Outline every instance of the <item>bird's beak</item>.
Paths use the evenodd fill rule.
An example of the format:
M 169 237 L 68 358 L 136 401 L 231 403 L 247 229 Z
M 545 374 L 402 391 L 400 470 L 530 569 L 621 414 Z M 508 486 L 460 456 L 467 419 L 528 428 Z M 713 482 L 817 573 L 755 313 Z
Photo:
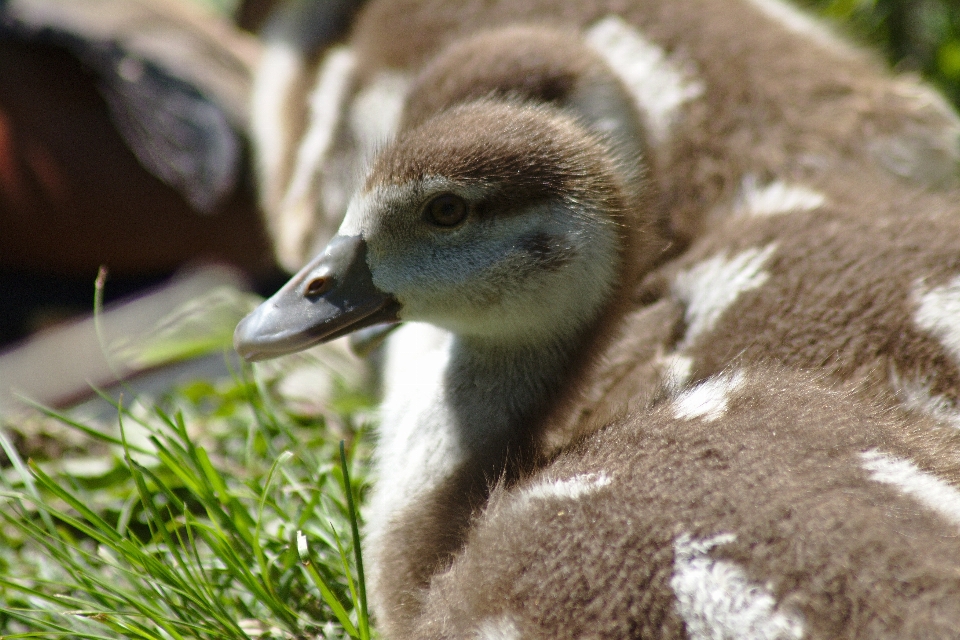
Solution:
M 360 236 L 335 236 L 321 254 L 305 267 L 278 291 L 239 323 L 234 334 L 234 348 L 247 361 L 263 360 L 299 351 L 372 325 L 398 321 L 399 303 L 393 296 L 376 289 L 366 258 L 366 244 Z

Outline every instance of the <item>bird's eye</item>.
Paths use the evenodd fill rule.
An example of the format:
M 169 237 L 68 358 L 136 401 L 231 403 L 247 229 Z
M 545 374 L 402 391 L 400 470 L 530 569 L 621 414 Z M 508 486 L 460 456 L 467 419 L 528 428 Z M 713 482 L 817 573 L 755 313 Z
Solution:
M 438 196 L 433 199 L 426 205 L 425 210 L 426 217 L 429 222 L 437 226 L 444 227 L 453 227 L 459 224 L 466 218 L 468 210 L 467 203 L 461 198 L 453 194 L 444 194 Z

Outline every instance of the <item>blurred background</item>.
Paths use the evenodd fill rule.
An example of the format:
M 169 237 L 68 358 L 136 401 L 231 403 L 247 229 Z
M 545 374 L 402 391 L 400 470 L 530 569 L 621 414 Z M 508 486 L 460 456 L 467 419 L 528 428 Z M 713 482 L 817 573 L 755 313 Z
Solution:
M 233 326 L 263 295 L 271 294 L 287 277 L 275 264 L 257 205 L 247 134 L 249 94 L 261 47 L 257 34 L 275 4 L 274 0 L 0 0 L 0 418 L 24 396 L 49 405 L 66 405 L 118 380 L 212 353 L 221 373 Z M 209 374 L 202 362 L 194 374 Z
M 850 35 L 881 50 L 892 67 L 897 71 L 921 73 L 944 93 L 956 105 L 960 105 L 960 2 L 956 0 L 801 0 L 801 4 L 837 23 Z
M 277 277 L 257 211 L 245 134 L 247 94 L 260 49 L 254 34 L 272 2 L 261 0 L 239 4 L 184 2 L 0 0 L 0 346 L 62 320 L 92 310 L 93 283 L 102 264 L 109 270 L 109 285 L 103 289 L 107 303 L 163 282 L 188 264 L 219 263 L 237 268 L 255 288 L 270 288 Z
M 287 277 L 274 263 L 254 193 L 247 127 L 247 100 L 261 45 L 258 35 L 281 0 L 0 0 L 0 417 L 18 394 L 59 406 L 89 393 L 90 385 L 108 385 L 124 377 L 195 359 L 200 353 L 228 351 L 234 324 L 260 297 L 271 294 Z M 802 5 L 834 22 L 853 39 L 879 49 L 896 71 L 921 74 L 960 105 L 960 0 L 799 0 Z M 341 11 L 343 25 L 362 0 L 289 0 L 302 3 L 326 3 L 327 11 Z M 324 37 L 331 41 L 345 35 L 339 26 Z M 94 300 L 105 311 L 94 321 Z

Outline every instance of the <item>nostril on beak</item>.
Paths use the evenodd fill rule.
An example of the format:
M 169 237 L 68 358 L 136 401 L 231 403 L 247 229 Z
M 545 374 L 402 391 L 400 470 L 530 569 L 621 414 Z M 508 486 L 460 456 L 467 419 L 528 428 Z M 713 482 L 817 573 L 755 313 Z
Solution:
M 304 295 L 308 297 L 312 297 L 321 295 L 327 292 L 331 288 L 332 282 L 332 278 L 326 277 L 318 277 L 311 280 L 306 286 L 304 290 Z

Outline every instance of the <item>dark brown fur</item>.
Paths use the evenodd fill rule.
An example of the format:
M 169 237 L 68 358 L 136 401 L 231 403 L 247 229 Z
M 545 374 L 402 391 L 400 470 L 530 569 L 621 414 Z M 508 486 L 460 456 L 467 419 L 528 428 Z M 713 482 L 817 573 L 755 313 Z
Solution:
M 610 212 L 619 219 L 625 206 L 621 194 L 624 186 L 610 179 L 612 172 L 605 148 L 567 120 L 554 118 L 550 109 L 519 108 L 491 100 L 448 110 L 409 132 L 403 133 L 398 141 L 378 157 L 367 177 L 366 188 L 381 184 L 399 184 L 441 176 L 466 185 L 503 186 L 502 202 L 491 204 L 489 214 L 497 212 L 523 211 L 524 206 L 551 201 L 583 202 L 587 207 Z
M 676 272 L 718 253 L 734 254 L 743 249 L 777 243 L 777 249 L 766 265 L 771 278 L 757 290 L 745 292 L 721 317 L 714 329 L 699 337 L 686 351 L 695 361 L 694 377 L 703 377 L 727 367 L 732 361 L 774 360 L 789 366 L 827 370 L 840 379 L 865 378 L 876 380 L 883 390 L 889 390 L 891 370 L 908 379 L 925 379 L 931 383 L 931 391 L 955 401 L 960 399 L 960 365 L 949 356 L 940 342 L 916 325 L 912 292 L 918 280 L 930 287 L 941 285 L 960 272 L 960 211 L 955 204 L 939 197 L 898 188 L 868 194 L 863 194 L 857 208 L 839 206 L 806 213 L 790 213 L 767 219 L 730 219 L 702 239 L 688 254 L 662 274 L 668 281 Z
M 670 401 L 616 422 L 566 453 L 517 489 L 546 478 L 559 479 L 581 474 L 608 474 L 611 486 L 579 499 L 548 498 L 536 501 L 517 513 L 511 503 L 517 492 L 496 492 L 486 513 L 475 522 L 465 549 L 450 570 L 434 579 L 416 638 L 472 638 L 483 621 L 508 615 L 523 638 L 686 638 L 670 583 L 674 563 L 673 543 L 682 532 L 699 539 L 732 532 L 737 539 L 710 552 L 710 558 L 729 560 L 742 567 L 752 582 L 770 589 L 780 605 L 802 614 L 807 638 L 949 638 L 960 626 L 960 542 L 957 527 L 912 499 L 867 477 L 858 454 L 875 448 L 895 456 L 917 454 L 916 443 L 906 443 L 902 433 L 923 429 L 929 442 L 935 428 L 921 419 L 907 420 L 797 374 L 760 369 L 754 372 L 731 400 L 726 414 L 717 421 L 677 419 Z M 918 466 L 956 477 L 956 448 L 950 458 L 931 468 L 923 461 Z
M 522 99 L 537 103 L 563 104 L 579 86 L 609 74 L 599 56 L 581 44 L 577 31 L 555 31 L 541 28 L 520 26 L 480 33 L 433 58 L 419 74 L 410 90 L 400 129 L 409 128 L 454 105 L 490 97 Z

